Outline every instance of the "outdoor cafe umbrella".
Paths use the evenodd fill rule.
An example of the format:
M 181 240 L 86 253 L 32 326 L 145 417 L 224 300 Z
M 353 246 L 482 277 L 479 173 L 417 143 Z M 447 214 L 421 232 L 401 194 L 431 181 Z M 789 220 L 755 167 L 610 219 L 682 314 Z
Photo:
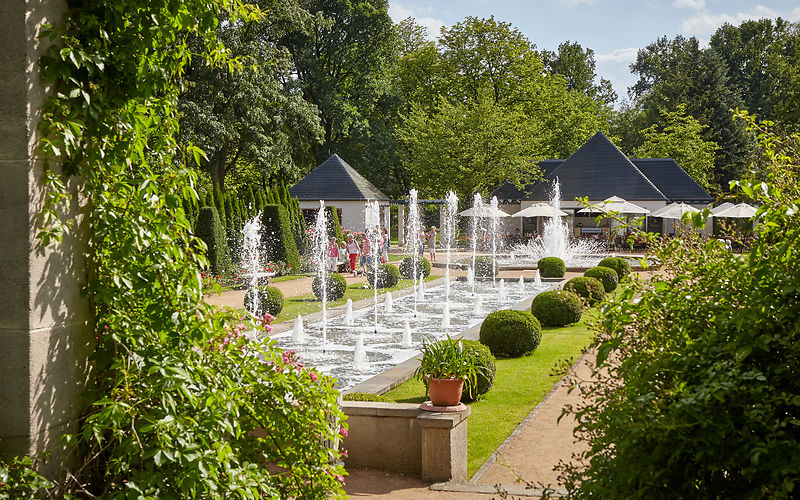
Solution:
M 680 203 L 675 203 L 669 204 L 655 211 L 650 214 L 651 217 L 657 217 L 673 219 L 681 219 L 685 213 L 694 213 L 699 212 L 699 210 L 682 202 Z
M 553 215 L 553 208 L 549 203 L 540 202 L 532 205 L 518 212 L 510 215 L 513 217 L 549 217 Z M 559 210 L 557 215 L 564 216 L 568 216 L 567 213 Z
M 476 216 L 483 217 L 508 217 L 511 215 L 499 209 L 494 209 L 489 205 L 482 205 L 479 210 L 478 207 L 474 207 L 464 210 L 457 215 L 463 216 L 467 216 L 472 217 Z
M 712 216 L 717 217 L 720 213 L 725 211 L 733 207 L 735 205 L 729 202 L 724 202 L 718 206 L 711 209 Z
M 650 214 L 649 210 L 645 208 L 629 202 L 618 196 L 613 196 L 596 205 L 590 205 L 578 211 L 580 213 L 603 212 L 603 213 L 612 212 L 628 214 Z
M 732 206 L 727 209 L 715 214 L 716 217 L 743 218 L 751 218 L 755 216 L 757 211 L 756 208 L 745 203 L 741 203 Z

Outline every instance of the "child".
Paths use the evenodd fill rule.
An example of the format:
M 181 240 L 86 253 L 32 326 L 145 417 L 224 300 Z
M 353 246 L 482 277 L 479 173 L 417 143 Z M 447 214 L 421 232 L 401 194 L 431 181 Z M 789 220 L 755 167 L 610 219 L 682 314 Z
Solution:
M 427 234 L 427 244 L 429 252 L 431 263 L 436 261 L 436 226 L 431 226 L 430 230 Z
M 352 234 L 349 234 L 347 238 L 347 250 L 349 258 L 350 269 L 354 276 L 356 276 L 356 265 L 358 256 L 360 252 L 360 248 L 358 244 L 354 239 Z

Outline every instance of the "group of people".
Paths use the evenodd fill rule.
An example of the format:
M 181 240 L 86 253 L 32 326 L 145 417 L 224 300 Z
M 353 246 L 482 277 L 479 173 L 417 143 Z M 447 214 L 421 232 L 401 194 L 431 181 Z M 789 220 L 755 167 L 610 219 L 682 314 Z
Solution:
M 433 224 L 427 232 L 425 226 L 421 226 L 419 234 L 419 238 L 418 253 L 420 257 L 424 256 L 424 252 L 426 245 L 429 253 L 431 263 L 436 261 L 436 244 L 437 228 Z
M 362 234 L 359 242 L 352 234 L 348 234 L 346 240 L 339 244 L 334 236 L 330 240 L 328 250 L 328 270 L 336 273 L 340 265 L 346 265 L 355 277 L 358 273 L 357 266 L 360 265 L 363 273 L 366 274 L 373 265 L 373 256 L 372 242 L 367 234 Z M 388 262 L 388 253 L 390 242 L 388 231 L 383 227 L 375 240 L 378 246 L 377 254 L 383 263 Z

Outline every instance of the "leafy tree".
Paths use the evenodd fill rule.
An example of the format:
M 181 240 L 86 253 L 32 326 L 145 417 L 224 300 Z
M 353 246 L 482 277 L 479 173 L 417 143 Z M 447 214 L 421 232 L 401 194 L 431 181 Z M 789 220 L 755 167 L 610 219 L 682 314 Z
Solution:
M 677 36 L 672 40 L 663 37 L 639 51 L 636 62 L 631 65 L 632 71 L 640 76 L 630 93 L 640 102 L 648 124 L 660 122 L 662 110 L 675 110 L 680 103 L 686 105 L 686 112 L 707 127 L 704 136 L 705 140 L 714 142 L 720 146 L 715 158 L 714 179 L 723 184 L 743 173 L 746 167 L 750 140 L 742 123 L 734 121 L 731 111 L 741 107 L 742 102 L 735 89 L 730 86 L 724 62 L 712 48 L 702 50 L 697 39 Z
M 563 76 L 566 80 L 568 90 L 583 93 L 593 99 L 597 99 L 606 104 L 610 104 L 617 100 L 617 95 L 614 91 L 610 81 L 604 78 L 600 78 L 599 84 L 595 85 L 594 81 L 597 77 L 595 66 L 594 52 L 591 48 L 584 49 L 579 43 L 568 41 L 560 44 L 556 52 L 544 50 L 541 52 L 544 65 L 551 73 Z
M 519 183 L 532 181 L 537 172 L 531 162 L 537 158 L 539 149 L 533 139 L 536 135 L 523 114 L 495 104 L 490 91 L 476 100 L 461 104 L 452 104 L 441 97 L 434 113 L 430 114 L 416 103 L 398 131 L 398 137 L 404 148 L 404 160 L 415 184 L 424 196 L 438 196 L 450 189 L 454 189 L 460 199 L 466 200 L 476 191 L 486 191 L 507 180 Z
M 689 232 L 664 244 L 657 252 L 667 267 L 648 281 L 637 282 L 605 308 L 599 324 L 596 382 L 579 384 L 582 392 L 593 404 L 571 409 L 577 419 L 579 436 L 588 441 L 588 449 L 566 471 L 572 498 L 793 498 L 800 478 L 795 459 L 800 451 L 800 406 L 798 372 L 800 368 L 800 223 L 800 188 L 796 180 L 800 169 L 800 136 L 777 136 L 750 119 L 752 133 L 758 136 L 768 164 L 766 182 L 751 177 L 735 183 L 735 194 L 759 205 L 760 228 L 749 252 L 742 257 L 733 255 L 715 240 L 702 239 Z M 696 214 L 695 223 L 701 223 L 705 214 Z
M 662 117 L 661 124 L 654 124 L 644 131 L 644 143 L 636 149 L 635 156 L 642 158 L 672 158 L 699 184 L 705 188 L 709 188 L 711 183 L 710 176 L 713 168 L 714 156 L 719 147 L 715 143 L 702 139 L 702 133 L 705 127 L 692 117 L 685 114 L 685 106 L 681 104 L 675 112 L 662 111 Z
M 300 137 L 318 141 L 321 131 L 315 108 L 292 89 L 293 64 L 286 50 L 277 46 L 273 40 L 281 36 L 286 25 L 299 26 L 304 13 L 291 2 L 262 2 L 265 16 L 261 20 L 250 22 L 232 22 L 223 15 L 215 34 L 225 45 L 231 56 L 239 58 L 243 67 L 210 64 L 201 58 L 194 58 L 186 73 L 185 89 L 180 98 L 182 142 L 195 144 L 203 149 L 207 156 L 201 163 L 216 185 L 225 191 L 225 177 L 237 169 L 249 166 L 266 175 L 292 179 L 298 176 L 298 166 L 294 159 L 294 145 Z M 189 42 L 193 51 L 200 52 L 205 41 L 197 36 Z

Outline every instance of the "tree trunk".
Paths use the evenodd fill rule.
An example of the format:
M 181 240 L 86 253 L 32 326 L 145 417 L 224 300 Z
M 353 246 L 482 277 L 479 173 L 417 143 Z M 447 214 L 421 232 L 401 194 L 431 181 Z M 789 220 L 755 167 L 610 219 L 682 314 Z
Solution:
M 214 184 L 219 186 L 221 192 L 225 192 L 225 187 L 224 183 L 225 177 L 225 173 L 226 159 L 228 148 L 227 140 L 218 152 L 213 165 L 212 166 L 211 177 Z

